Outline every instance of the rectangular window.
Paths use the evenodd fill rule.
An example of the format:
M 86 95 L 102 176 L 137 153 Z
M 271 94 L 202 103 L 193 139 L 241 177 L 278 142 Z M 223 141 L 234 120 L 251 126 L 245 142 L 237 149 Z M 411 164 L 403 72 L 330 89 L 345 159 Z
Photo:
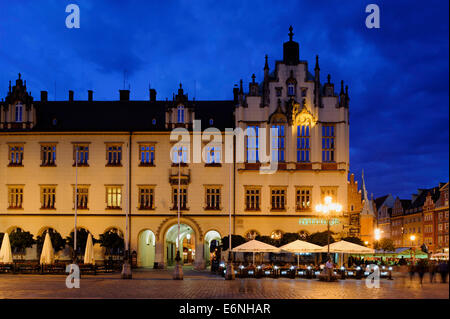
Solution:
M 120 186 L 107 186 L 106 189 L 106 199 L 107 209 L 121 209 L 122 199 L 122 187 Z
M 321 187 L 321 203 L 324 203 L 325 197 L 329 196 L 332 198 L 332 202 L 335 203 L 336 203 L 337 199 L 337 187 L 331 186 L 324 186 L 326 187 Z
M 9 145 L 9 165 L 12 166 L 21 166 L 24 164 L 22 164 L 24 153 L 24 145 L 22 144 L 19 144 L 15 145 Z
M 284 162 L 285 160 L 285 138 L 286 140 L 285 131 L 285 126 L 283 125 L 273 125 L 272 128 L 272 155 L 272 160 L 275 161 L 280 162 Z
M 56 160 L 56 145 L 54 144 L 41 144 L 41 166 L 55 166 Z
M 56 193 L 56 187 L 54 186 L 41 186 L 41 209 L 55 209 Z
M 276 187 L 271 189 L 271 204 L 272 210 L 283 210 L 285 209 L 286 199 L 286 188 L 280 188 Z
M 154 209 L 154 187 L 150 186 L 140 186 L 139 189 L 139 209 L 144 210 L 150 210 Z
M 300 125 L 298 126 L 297 127 L 297 162 L 309 162 L 310 160 L 310 126 L 308 125 Z
M 311 200 L 312 192 L 311 188 L 305 188 L 301 187 L 296 189 L 296 210 L 299 211 L 306 210 L 310 210 L 311 208 Z
M 112 144 L 107 144 L 107 154 L 106 152 L 107 158 L 107 166 L 119 166 L 121 165 L 122 155 L 122 145 Z
M 77 191 L 78 195 L 76 200 L 77 204 L 77 209 L 88 209 L 89 188 L 89 187 L 85 185 L 78 185 L 77 187 Z M 73 193 L 75 197 L 75 185 L 74 187 L 74 191 Z M 75 199 L 74 197 L 74 201 L 75 203 Z
M 180 191 L 180 197 L 178 198 L 178 186 L 172 188 L 173 210 L 174 209 L 178 209 L 178 201 L 179 199 L 180 205 L 180 210 L 186 210 L 187 208 L 187 189 L 185 186 L 181 186 Z
M 146 166 L 146 165 L 150 166 L 155 165 L 155 145 L 153 144 L 141 144 L 139 145 L 140 159 L 140 165 L 142 166 Z
M 207 146 L 206 149 L 206 164 L 220 164 L 221 162 L 221 147 L 219 146 Z
M 246 206 L 246 210 L 260 211 L 260 188 L 247 188 L 246 191 L 246 196 L 245 200 Z
M 220 210 L 221 198 L 221 191 L 220 187 L 217 187 L 209 186 L 207 187 L 206 188 L 206 209 L 209 210 Z
M 188 147 L 186 146 L 182 146 L 178 147 L 174 146 L 173 148 L 172 146 L 172 154 L 173 164 L 179 165 L 177 164 L 184 164 L 188 163 Z
M 177 111 L 177 122 L 180 123 L 184 123 L 185 121 L 185 110 L 183 106 L 178 106 Z
M 288 86 L 288 96 L 294 96 L 295 94 L 295 85 L 293 83 L 289 83 Z
M 22 122 L 23 120 L 23 105 L 21 103 L 17 103 L 15 107 L 15 122 Z
M 333 125 L 328 124 L 322 126 L 322 161 L 325 162 L 334 162 L 335 160 L 335 126 Z
M 247 150 L 247 162 L 251 163 L 255 163 L 259 161 L 258 146 L 259 148 L 259 127 L 257 126 L 248 126 L 246 131 L 247 135 L 246 137 L 247 139 L 247 144 L 246 142 Z
M 74 167 L 75 165 L 82 166 L 88 166 L 89 152 L 89 145 L 85 145 L 78 144 L 74 145 L 74 156 L 73 154 L 74 162 Z
M 21 209 L 23 204 L 23 186 L 10 186 L 8 189 L 8 208 L 11 209 Z

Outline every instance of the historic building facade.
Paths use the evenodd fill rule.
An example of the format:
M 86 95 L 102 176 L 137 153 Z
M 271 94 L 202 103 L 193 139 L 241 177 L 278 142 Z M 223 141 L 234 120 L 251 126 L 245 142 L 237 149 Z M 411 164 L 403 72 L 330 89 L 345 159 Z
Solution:
M 95 238 L 111 228 L 128 235 L 130 251 L 137 251 L 138 265 L 163 267 L 173 262 L 177 245 L 185 260 L 201 268 L 209 259 L 209 244 L 229 233 L 229 212 L 232 216 L 232 233 L 251 238 L 259 234 L 277 238 L 286 232 L 313 232 L 326 230 L 327 217 L 331 217 L 331 230 L 338 236 L 348 236 L 350 227 L 348 206 L 349 138 L 349 102 L 348 89 L 341 81 L 340 92 L 336 93 L 329 74 L 325 83 L 321 82 L 318 56 L 312 74 L 309 70 L 307 61 L 300 60 L 299 47 L 290 28 L 289 39 L 283 46 L 283 59 L 275 62 L 275 69 L 270 73 L 267 55 L 265 60 L 264 78 L 259 84 L 253 74 L 248 91 L 244 92 L 242 80 L 233 90 L 233 101 L 197 101 L 190 99 L 181 86 L 171 101 L 158 101 L 154 89 L 150 90 L 148 101 L 131 101 L 129 90 L 120 90 L 119 101 L 94 101 L 92 90 L 88 92 L 88 101 L 75 100 L 71 90 L 67 101 L 48 101 L 46 91 L 41 92 L 41 101 L 34 101 L 20 75 L 14 86 L 10 85 L 5 101 L 0 103 L 0 232 L 10 232 L 17 227 L 38 236 L 51 227 L 66 238 L 74 228 L 74 215 L 77 211 L 77 227 L 87 229 Z M 330 196 L 345 209 L 336 216 L 319 216 L 314 209 L 315 205 L 323 202 L 324 196 Z M 247 133 L 241 150 L 235 136 L 232 151 L 222 143 L 210 143 L 211 134 L 226 140 L 240 128 Z M 271 152 L 269 159 L 278 161 L 275 172 L 267 173 L 260 149 L 264 143 Z M 178 144 L 169 137 L 175 128 L 188 130 L 190 143 Z M 229 153 L 236 159 L 243 153 L 243 162 L 226 163 L 225 159 Z M 210 135 L 197 130 L 194 120 L 200 120 L 202 129 L 211 128 Z M 178 246 L 177 211 L 181 212 L 180 242 Z M 203 156 L 197 163 L 196 140 L 203 149 Z M 275 139 L 263 137 L 275 129 L 278 134 Z

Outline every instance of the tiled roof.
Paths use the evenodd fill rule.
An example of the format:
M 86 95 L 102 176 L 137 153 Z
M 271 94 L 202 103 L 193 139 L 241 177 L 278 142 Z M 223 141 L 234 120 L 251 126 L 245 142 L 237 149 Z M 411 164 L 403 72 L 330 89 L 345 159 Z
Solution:
M 172 101 L 50 101 L 46 102 L 35 102 L 37 117 L 37 123 L 32 131 L 167 131 L 165 124 L 165 117 L 166 107 L 172 104 Z M 209 127 L 209 120 L 213 119 L 213 126 L 223 131 L 226 127 L 234 127 L 233 113 L 234 107 L 233 101 L 195 101 L 194 107 L 195 113 L 195 119 L 202 119 L 202 128 Z

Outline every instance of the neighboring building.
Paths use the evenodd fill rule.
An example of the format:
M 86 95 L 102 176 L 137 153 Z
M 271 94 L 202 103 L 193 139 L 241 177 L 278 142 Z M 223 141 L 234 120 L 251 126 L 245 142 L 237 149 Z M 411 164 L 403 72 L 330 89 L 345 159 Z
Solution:
M 20 75 L 0 106 L 0 233 L 19 228 L 38 236 L 51 227 L 66 238 L 74 228 L 74 215 L 76 206 L 79 227 L 88 230 L 96 238 L 107 230 L 114 229 L 128 236 L 131 250 L 137 252 L 139 266 L 164 267 L 174 262 L 177 244 L 177 210 L 181 209 L 180 250 L 184 260 L 202 269 L 209 260 L 209 243 L 229 234 L 229 211 L 232 215 L 233 232 L 251 239 L 258 234 L 279 237 L 285 232 L 311 233 L 326 230 L 326 216 L 318 215 L 314 210 L 315 204 L 322 203 L 325 196 L 330 196 L 345 209 L 342 213 L 333 217 L 331 229 L 339 237 L 349 235 L 349 222 L 347 181 L 349 166 L 349 104 L 348 89 L 342 84 L 337 95 L 329 75 L 325 84 L 320 83 L 320 70 L 317 56 L 313 75 L 308 69 L 308 62 L 299 59 L 299 47 L 290 29 L 290 38 L 283 46 L 283 59 L 275 62 L 275 70 L 270 72 L 266 56 L 263 83 L 257 83 L 254 75 L 249 85 L 249 92 L 244 94 L 243 83 L 233 89 L 234 99 L 229 101 L 195 101 L 188 98 L 181 85 L 171 101 L 157 101 L 155 89 L 150 90 L 148 101 L 131 101 L 129 90 L 120 90 L 120 101 L 95 101 L 91 90 L 86 101 L 75 100 L 73 91 L 69 91 L 69 101 L 48 101 L 46 91 L 41 92 L 41 101 L 34 101 Z M 225 139 L 230 135 L 225 128 L 255 128 L 245 137 L 243 162 L 234 165 L 223 163 L 228 151 L 221 144 L 205 145 L 209 139 L 198 141 L 204 148 L 205 159 L 193 164 L 192 145 L 181 145 L 177 151 L 169 138 L 173 128 L 193 129 L 195 119 L 201 120 L 203 128 L 218 128 L 216 135 Z M 279 169 L 273 174 L 261 174 L 258 153 L 265 128 L 279 131 L 278 143 L 271 143 L 277 160 Z M 97 258 L 102 259 L 101 249 L 96 247 Z M 126 219 L 129 213 L 128 233 Z
M 403 221 L 405 210 L 408 209 L 411 204 L 411 200 L 400 199 L 397 197 L 392 208 L 391 223 L 391 238 L 394 242 L 395 247 L 403 247 L 404 245 L 403 239 L 404 225 L 404 221 Z
M 373 243 L 375 239 L 374 236 L 374 232 L 376 225 L 376 216 L 373 209 L 373 199 L 369 199 L 366 188 L 364 178 L 364 172 L 362 172 L 363 192 L 363 205 L 360 216 L 360 239 L 370 247 L 373 247 Z
M 349 236 L 360 237 L 360 215 L 362 210 L 363 204 L 361 190 L 358 190 L 358 181 L 355 180 L 353 172 L 350 176 L 350 180 L 347 187 L 348 191 L 348 209 L 350 219 Z
M 446 183 L 441 183 L 439 188 L 439 192 L 440 196 L 435 205 L 434 218 L 434 225 L 436 230 L 434 234 L 435 250 L 437 252 L 448 251 L 449 245 L 449 195 L 448 182 Z
M 439 188 L 433 188 L 428 191 L 423 205 L 423 241 L 427 246 L 429 252 L 435 251 L 436 247 L 436 243 L 435 236 L 436 231 L 434 213 L 436 205 L 435 205 L 438 200 L 440 196 Z
M 395 200 L 391 194 L 389 194 L 375 199 L 375 207 L 377 219 L 377 226 L 380 231 L 381 238 L 391 238 L 391 217 L 392 209 Z

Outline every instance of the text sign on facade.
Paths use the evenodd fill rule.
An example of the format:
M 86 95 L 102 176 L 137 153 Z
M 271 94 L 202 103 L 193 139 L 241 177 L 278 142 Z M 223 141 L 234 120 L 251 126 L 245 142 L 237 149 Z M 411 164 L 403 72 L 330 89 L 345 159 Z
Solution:
M 300 218 L 299 220 L 299 224 L 302 225 L 325 225 L 327 224 L 327 220 L 326 219 L 314 218 Z M 340 223 L 339 219 L 335 218 L 331 219 L 330 220 L 330 225 L 335 225 Z

